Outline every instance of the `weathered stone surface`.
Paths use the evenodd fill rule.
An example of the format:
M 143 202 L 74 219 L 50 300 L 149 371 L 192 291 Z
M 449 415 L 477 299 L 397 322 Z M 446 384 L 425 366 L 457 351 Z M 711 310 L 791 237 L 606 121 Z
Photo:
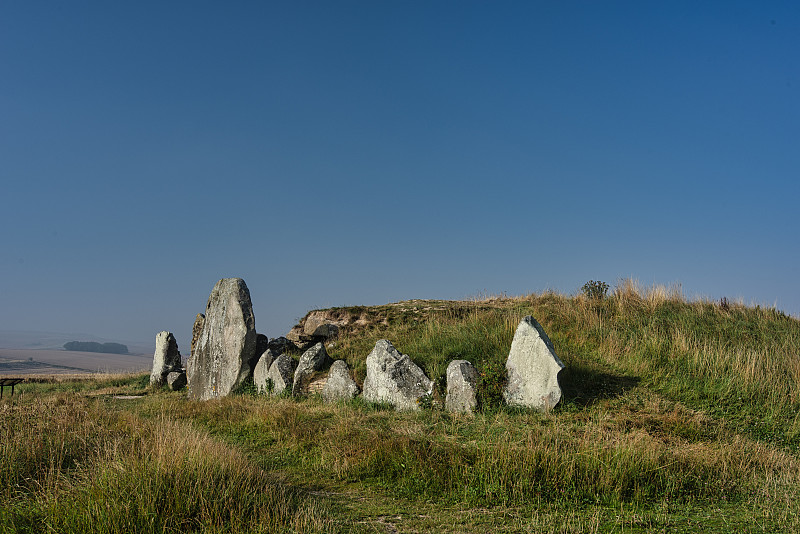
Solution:
M 267 349 L 261 356 L 255 366 L 253 374 L 254 385 L 259 392 L 267 392 L 267 378 L 270 367 L 278 355 L 271 349 Z
M 312 338 L 332 339 L 338 336 L 339 329 L 339 325 L 329 319 L 324 311 L 314 311 L 307 316 L 303 326 L 303 335 Z
M 522 320 L 515 333 L 506 365 L 507 375 L 507 383 L 503 395 L 508 405 L 526 407 L 541 411 L 546 411 L 554 407 L 561 399 L 561 391 L 557 377 L 564 365 L 558 357 L 549 338 L 539 323 L 529 315 Z
M 190 348 L 190 357 L 194 354 L 196 350 L 196 346 L 202 332 L 205 320 L 205 314 L 198 313 L 195 319 L 192 330 L 192 336 Z
M 346 361 L 342 360 L 336 360 L 330 368 L 327 380 L 322 390 L 321 394 L 324 400 L 328 402 L 335 402 L 341 400 L 349 400 L 359 395 L 360 389 L 356 383 L 352 378 Z
M 416 364 L 412 362 L 408 356 L 397 351 L 388 340 L 379 340 L 366 360 L 366 376 L 363 388 L 363 398 L 370 402 L 388 402 L 400 410 L 412 410 L 420 408 L 418 402 L 420 398 L 432 394 L 433 383 Z
M 447 389 L 445 401 L 445 409 L 451 412 L 464 413 L 472 413 L 477 407 L 476 389 L 478 381 L 478 373 L 475 367 L 469 362 L 465 360 L 454 360 L 448 365 L 446 373 L 447 379 Z
M 329 363 L 330 359 L 323 343 L 318 343 L 303 353 L 295 371 L 292 390 L 293 396 L 299 396 L 307 393 L 307 386 L 315 371 L 321 371 Z
M 297 348 L 301 350 L 306 350 L 317 343 L 326 341 L 338 337 L 340 327 L 348 324 L 348 317 L 342 318 L 337 318 L 338 314 L 334 311 L 328 310 L 317 310 L 311 312 L 305 317 L 286 334 L 286 338 Z
M 171 371 L 182 368 L 181 357 L 177 343 L 173 334 L 167 331 L 161 331 L 156 336 L 153 363 L 150 379 L 150 384 L 158 386 L 163 386 L 167 376 Z
M 258 332 L 256 335 L 256 355 L 260 357 L 269 347 L 269 340 L 267 336 Z
M 317 341 L 312 338 L 307 338 L 303 333 L 302 327 L 296 326 L 286 334 L 285 338 L 291 343 L 294 349 L 305 351 L 316 343 Z
M 257 333 L 256 336 L 256 347 L 253 356 L 249 362 L 250 370 L 252 374 L 259 359 L 268 348 L 269 341 L 267 336 L 263 334 Z
M 267 374 L 267 381 L 271 381 L 272 387 L 271 395 L 280 395 L 286 390 L 291 391 L 293 382 L 292 377 L 296 364 L 295 360 L 285 354 L 281 354 L 272 363 Z
M 290 350 L 294 348 L 294 344 L 285 337 L 282 336 L 277 338 L 271 339 L 268 344 L 267 348 L 271 350 L 276 354 L 281 354 Z
M 187 379 L 185 371 L 181 370 L 182 371 L 174 371 L 169 373 L 166 378 L 166 382 L 170 390 L 174 391 L 178 391 L 184 388 L 187 384 Z
M 187 365 L 187 374 L 189 385 L 189 397 L 198 400 L 205 400 L 228 395 L 250 375 L 249 361 L 253 358 L 256 346 L 255 320 L 249 291 L 244 281 L 239 278 L 221 279 L 214 287 L 208 301 L 203 328 L 197 342 L 196 348 Z

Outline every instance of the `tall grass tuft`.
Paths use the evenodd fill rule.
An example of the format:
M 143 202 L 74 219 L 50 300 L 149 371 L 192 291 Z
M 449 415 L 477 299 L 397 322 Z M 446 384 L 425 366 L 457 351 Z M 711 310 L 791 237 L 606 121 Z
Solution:
M 164 419 L 146 420 L 128 412 L 108 413 L 100 402 L 65 394 L 24 405 L 5 404 L 1 430 L 6 438 L 0 445 L 0 483 L 2 487 L 2 510 L 0 528 L 14 532 L 95 532 L 100 533 L 225 531 L 234 532 L 333 531 L 325 513 L 325 507 L 253 464 L 234 447 L 224 444 L 187 424 Z

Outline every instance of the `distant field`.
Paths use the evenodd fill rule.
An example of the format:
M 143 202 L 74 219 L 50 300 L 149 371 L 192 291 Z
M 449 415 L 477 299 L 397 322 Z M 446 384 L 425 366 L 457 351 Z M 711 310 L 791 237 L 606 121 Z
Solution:
M 152 355 L 126 355 L 57 350 L 15 349 L 0 349 L 0 376 L 9 375 L 21 376 L 26 375 L 91 373 L 104 372 L 128 372 L 148 370 L 152 365 Z

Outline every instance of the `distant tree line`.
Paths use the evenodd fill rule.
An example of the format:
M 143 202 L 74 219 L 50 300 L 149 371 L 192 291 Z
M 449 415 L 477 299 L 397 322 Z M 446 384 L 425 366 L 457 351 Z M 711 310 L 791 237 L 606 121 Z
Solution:
M 65 350 L 70 351 L 93 352 L 119 354 L 128 354 L 128 348 L 125 344 L 113 343 L 83 342 L 78 341 L 72 341 L 64 344 L 63 346 Z

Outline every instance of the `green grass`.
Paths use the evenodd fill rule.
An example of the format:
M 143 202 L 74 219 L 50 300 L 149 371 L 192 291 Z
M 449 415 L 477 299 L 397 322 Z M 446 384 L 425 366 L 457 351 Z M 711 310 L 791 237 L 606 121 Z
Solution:
M 0 530 L 18 532 L 568 532 L 794 532 L 800 529 L 798 434 L 800 350 L 800 323 L 774 310 L 687 300 L 675 292 L 658 288 L 645 291 L 625 283 L 604 300 L 549 294 L 468 302 L 417 301 L 377 307 L 338 308 L 328 312 L 347 321 L 329 354 L 347 360 L 359 381 L 363 380 L 365 359 L 378 339 L 387 338 L 437 380 L 453 358 L 472 360 L 482 373 L 482 409 L 473 416 L 455 416 L 436 408 L 403 414 L 359 400 L 329 405 L 318 399 L 271 398 L 245 389 L 233 397 L 205 402 L 188 401 L 185 394 L 149 389 L 145 376 L 53 384 L 26 384 L 13 399 L 2 399 L 0 456 Z M 517 323 L 530 313 L 544 326 L 567 368 L 561 373 L 562 403 L 545 415 L 500 405 L 503 366 Z M 115 394 L 142 394 L 135 400 L 114 399 Z

